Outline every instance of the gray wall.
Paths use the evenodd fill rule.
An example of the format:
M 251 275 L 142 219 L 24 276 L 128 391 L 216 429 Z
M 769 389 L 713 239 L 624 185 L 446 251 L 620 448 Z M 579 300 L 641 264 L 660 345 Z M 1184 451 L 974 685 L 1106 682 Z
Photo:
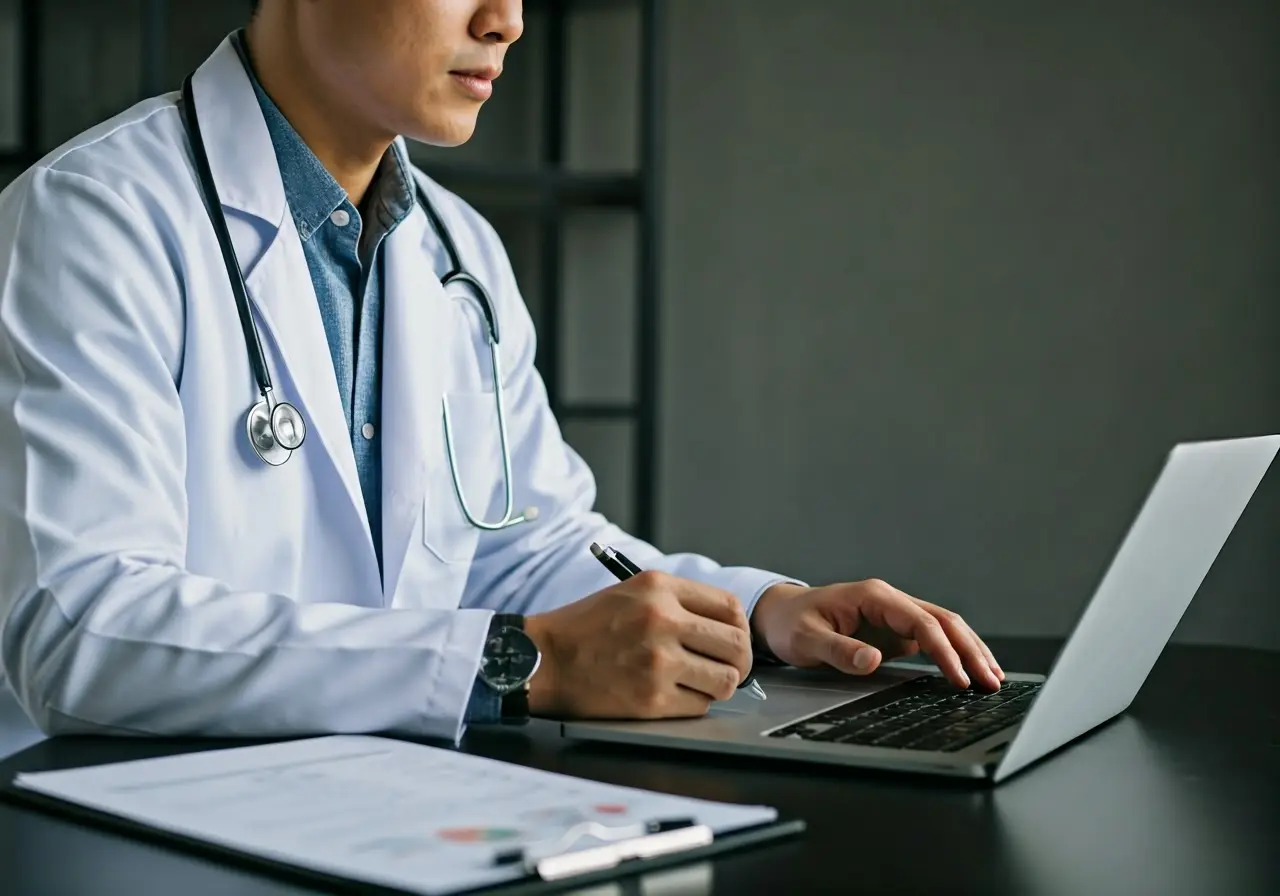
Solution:
M 963 611 L 982 632 L 1062 634 L 1090 592 L 1173 441 L 1280 431 L 1280 4 L 1259 2 L 874 2 L 735 0 L 734 4 L 670 2 L 661 532 L 663 544 L 771 566 L 819 581 L 876 575 Z M 1280 647 L 1280 471 L 1271 471 L 1178 630 L 1182 639 Z
M 1239 0 L 1080 2 L 897 0 L 668 0 L 660 544 L 780 569 L 816 581 L 876 575 L 965 612 L 983 632 L 1064 634 L 1175 440 L 1280 431 L 1280 302 L 1280 4 Z M 627 333 L 605 342 L 588 323 L 606 312 L 626 318 L 634 298 L 633 221 L 595 211 L 568 223 L 564 380 L 571 398 L 608 401 L 632 394 Z M 62 139 L 136 98 L 139 0 L 49 0 L 46 140 Z M 622 2 L 577 14 L 571 30 L 569 155 L 575 169 L 608 170 L 633 166 L 637 16 Z M 1271 474 L 1248 509 L 1177 634 L 1182 639 L 1280 647 L 1280 472 Z M 540 19 L 534 12 L 473 143 L 443 158 L 521 164 L 536 158 Z M 565 430 L 600 473 L 602 508 L 626 523 L 631 513 L 626 423 L 586 423 Z M 241 16 L 247 1 L 181 4 L 171 23 L 168 66 L 173 86 Z M 507 240 L 528 301 L 537 310 L 536 221 L 518 207 L 480 202 Z M 0 144 L 13 130 L 6 48 L 14 0 L 0 0 Z

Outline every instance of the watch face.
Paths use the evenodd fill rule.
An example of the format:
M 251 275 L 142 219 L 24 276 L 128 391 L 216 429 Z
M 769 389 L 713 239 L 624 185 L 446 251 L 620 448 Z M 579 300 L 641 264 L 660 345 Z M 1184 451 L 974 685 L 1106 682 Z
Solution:
M 508 626 L 497 629 L 487 640 L 482 657 L 480 671 L 481 677 L 489 686 L 500 693 L 505 693 L 522 686 L 531 678 L 538 667 L 541 658 L 537 647 L 523 630 Z

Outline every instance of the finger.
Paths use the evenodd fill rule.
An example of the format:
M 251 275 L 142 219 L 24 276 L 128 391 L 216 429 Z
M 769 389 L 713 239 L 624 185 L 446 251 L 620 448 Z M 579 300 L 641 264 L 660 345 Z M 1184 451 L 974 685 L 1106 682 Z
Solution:
M 713 700 L 728 700 L 733 696 L 742 679 L 742 673 L 733 665 L 714 660 L 684 650 L 682 658 L 681 667 L 676 676 L 676 684 L 697 692 Z
M 799 646 L 815 659 L 823 662 L 844 673 L 858 675 L 868 674 L 878 667 L 882 659 L 881 651 L 870 644 L 831 630 L 817 629 L 797 635 Z
M 987 658 L 989 664 L 996 673 L 998 678 L 1003 682 L 1006 676 L 988 645 L 978 636 L 974 633 L 979 645 Z
M 631 711 L 619 714 L 620 718 L 647 720 L 700 717 L 705 715 L 713 701 L 710 697 L 700 692 L 669 681 L 658 690 L 638 699 Z
M 664 707 L 662 715 L 667 718 L 696 718 L 705 716 L 713 700 L 701 692 L 682 686 L 677 686 L 672 692 L 669 701 Z
M 968 624 L 957 614 L 926 601 L 916 600 L 919 605 L 940 621 L 952 642 L 961 653 L 967 667 L 981 679 L 986 687 L 993 690 L 999 689 L 1003 674 L 990 651 Z
M 968 626 L 963 624 L 952 624 L 944 621 L 943 625 L 952 641 L 961 654 L 966 666 L 986 689 L 994 691 L 1000 688 L 1001 677 L 996 671 L 989 657 L 989 652 L 983 650 L 982 643 Z
M 740 671 L 740 682 L 746 678 L 750 671 L 752 663 L 752 653 L 749 635 L 743 629 L 703 616 L 688 612 L 681 618 L 678 636 L 681 645 L 690 651 L 735 667 Z
M 999 682 L 1005 680 L 1005 674 L 995 658 L 993 653 L 981 638 L 971 627 L 966 626 L 969 634 L 979 648 L 987 662 L 988 666 L 995 675 Z
M 995 657 L 993 652 L 978 634 L 969 626 L 969 634 L 973 637 L 986 658 L 990 667 L 1002 682 L 1005 678 L 1005 674 Z
M 746 616 L 741 603 L 732 593 L 701 583 L 683 579 L 673 579 L 672 589 L 681 605 L 690 612 L 711 619 L 748 631 Z
M 975 636 L 959 616 L 944 610 L 941 614 L 932 614 L 940 623 L 949 641 L 960 656 L 965 667 L 972 675 L 975 681 L 983 687 L 990 690 L 999 690 L 999 679 L 988 664 Z
M 873 625 L 891 628 L 901 636 L 915 640 L 951 682 L 962 688 L 969 688 L 970 680 L 959 654 L 951 642 L 940 621 L 907 595 L 887 585 L 874 589 L 859 609 Z

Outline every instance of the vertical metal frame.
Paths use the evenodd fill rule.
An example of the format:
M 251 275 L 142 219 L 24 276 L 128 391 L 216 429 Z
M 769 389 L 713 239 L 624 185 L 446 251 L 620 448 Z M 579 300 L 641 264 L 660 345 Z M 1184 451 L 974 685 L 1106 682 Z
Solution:
M 22 82 L 18 95 L 21 106 L 19 117 L 19 146 L 17 152 L 20 164 L 24 167 L 34 162 L 41 154 L 41 99 L 40 95 L 41 69 L 41 0 L 23 0 L 19 7 L 19 76 Z
M 561 198 L 555 186 L 565 161 L 564 115 L 567 68 L 567 26 L 564 0 L 549 0 L 545 5 L 547 18 L 547 44 L 544 50 L 543 121 L 541 163 L 550 175 L 543 183 L 540 198 L 540 297 L 542 305 L 542 317 L 538 342 L 537 363 L 546 388 L 552 411 L 559 417 L 563 407 L 561 364 L 561 331 L 563 275 L 563 228 Z
M 636 307 L 637 359 L 637 416 L 635 428 L 635 462 L 634 477 L 635 535 L 647 540 L 655 538 L 657 504 L 658 460 L 659 340 L 660 336 L 661 232 L 662 144 L 664 138 L 662 112 L 665 60 L 663 54 L 664 0 L 641 0 L 640 108 L 639 149 L 640 181 L 638 292 Z
M 167 78 L 168 58 L 166 51 L 168 43 L 169 0 L 144 0 L 141 24 L 142 49 L 140 91 L 141 97 L 149 97 L 161 94 L 169 87 Z

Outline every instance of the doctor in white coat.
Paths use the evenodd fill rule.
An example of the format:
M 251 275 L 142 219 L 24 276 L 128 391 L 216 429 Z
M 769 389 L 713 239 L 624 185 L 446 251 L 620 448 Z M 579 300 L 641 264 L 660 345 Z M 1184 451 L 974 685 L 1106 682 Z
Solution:
M 699 715 L 742 683 L 757 651 L 794 664 L 869 673 L 886 657 L 926 650 L 957 685 L 995 687 L 1003 675 L 990 651 L 957 615 L 873 579 L 814 588 L 763 570 L 723 567 L 699 555 L 666 555 L 617 529 L 593 510 L 593 475 L 562 439 L 534 364 L 534 330 L 498 236 L 476 212 L 406 163 L 403 135 L 444 146 L 465 142 L 522 23 L 519 0 L 263 0 L 248 28 L 222 43 L 191 79 L 200 131 L 277 400 L 295 405 L 307 437 L 281 466 L 264 463 L 250 445 L 244 415 L 260 397 L 227 268 L 203 196 L 179 93 L 145 101 L 54 150 L 0 193 L 0 658 L 10 686 L 32 720 L 48 733 L 252 735 L 379 731 L 457 740 L 467 724 L 536 716 L 659 717 Z M 500 329 L 500 383 L 494 383 L 484 316 L 440 282 L 451 263 L 417 193 L 392 216 L 385 212 L 410 183 L 419 186 L 455 242 L 462 266 L 488 290 Z M 461 489 L 477 518 L 495 520 L 507 502 L 493 390 L 504 395 L 515 508 L 537 507 L 536 519 L 485 532 L 468 521 L 456 494 L 441 421 L 447 403 Z M 317 255 L 323 238 L 334 244 L 363 217 L 368 233 L 384 230 L 372 252 L 361 230 L 356 268 Z M 592 541 L 611 545 L 650 571 L 620 584 L 587 550 Z M 374 351 L 361 353 L 360 308 L 378 315 Z M 303 209 L 318 196 L 336 197 L 333 213 L 316 220 Z M 373 394 L 377 423 L 360 419 Z M 317 192 L 296 200 L 307 176 Z

